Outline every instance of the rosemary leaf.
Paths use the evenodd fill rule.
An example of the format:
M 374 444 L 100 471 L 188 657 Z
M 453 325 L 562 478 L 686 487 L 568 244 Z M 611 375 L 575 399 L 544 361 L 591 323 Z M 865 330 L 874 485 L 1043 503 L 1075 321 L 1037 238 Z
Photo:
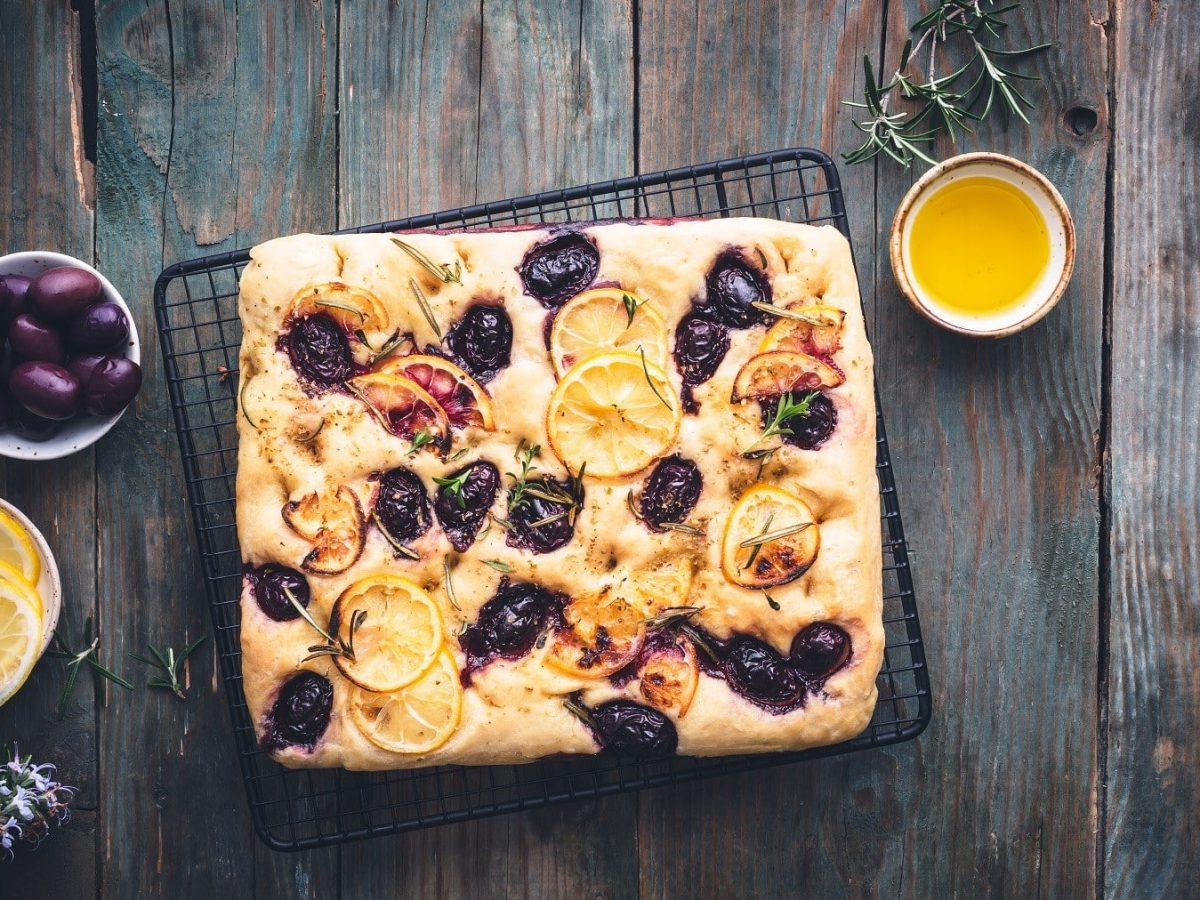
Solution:
M 435 277 L 444 283 L 452 283 L 461 284 L 461 263 L 456 260 L 453 267 L 433 262 L 429 257 L 412 245 L 396 237 L 391 237 L 392 242 Z
M 449 557 L 445 557 L 443 561 L 444 583 L 448 599 L 452 606 L 457 610 L 462 611 L 457 601 L 452 583 L 451 572 Z
M 513 572 L 513 568 L 509 563 L 496 559 L 487 559 L 482 561 L 483 563 L 494 570 L 505 574 Z
M 440 341 L 443 337 L 443 334 L 433 312 L 431 305 L 415 279 L 410 277 L 409 282 L 410 289 L 414 296 L 426 320 Z
M 638 349 L 641 359 L 642 366 L 646 380 L 654 394 L 659 400 L 668 410 L 673 411 L 673 408 L 670 403 L 663 395 L 655 384 L 653 379 L 649 371 L 645 355 L 644 348 L 639 344 Z

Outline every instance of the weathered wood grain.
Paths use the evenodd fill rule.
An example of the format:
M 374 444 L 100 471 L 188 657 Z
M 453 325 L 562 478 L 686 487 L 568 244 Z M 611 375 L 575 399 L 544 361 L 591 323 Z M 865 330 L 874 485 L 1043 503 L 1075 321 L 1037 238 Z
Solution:
M 78 18 L 67 5 L 30 2 L 0 4 L 0 140 L 0 253 L 47 248 L 92 261 L 94 191 L 92 162 L 85 158 L 78 48 Z M 20 693 L 0 710 L 0 747 L 18 744 L 22 753 L 57 765 L 62 782 L 79 787 L 74 823 L 55 831 L 39 854 L 20 847 L 18 860 L 11 866 L 0 862 L 0 895 L 10 896 L 42 889 L 57 891 L 64 896 L 96 893 L 96 852 L 97 758 L 95 714 L 88 680 L 81 684 L 63 722 L 56 720 L 55 709 L 62 686 L 61 665 L 44 658 Z M 71 641 L 81 641 L 83 621 L 95 611 L 94 461 L 90 450 L 69 459 L 46 463 L 0 462 L 0 495 L 22 509 L 46 536 L 61 570 L 64 594 L 60 631 Z
M 999 342 L 974 341 L 945 334 L 911 312 L 894 287 L 882 249 L 878 269 L 875 348 L 908 535 L 913 545 L 920 605 L 935 693 L 935 721 L 902 775 L 910 801 L 885 827 L 908 823 L 911 835 L 904 863 L 903 891 L 912 895 L 1089 896 L 1095 894 L 1099 497 L 1097 436 L 1101 427 L 1105 163 L 1107 158 L 1106 42 L 1102 4 L 1023 4 L 1002 41 L 1012 47 L 1050 39 L 1055 46 L 1021 65 L 1043 80 L 1030 86 L 1036 103 L 1031 126 L 997 117 L 981 124 L 958 148 L 1007 151 L 1041 169 L 1060 188 L 1076 218 L 1079 266 L 1060 306 L 1030 331 Z M 885 240 L 892 212 L 916 175 L 879 163 L 879 241 Z M 1068 112 L 1079 105 L 1096 111 L 1099 126 L 1083 135 L 1066 126 Z M 889 66 L 895 66 L 904 27 L 895 17 L 888 30 Z M 890 15 L 913 20 L 927 5 L 911 2 L 889 6 Z M 938 144 L 940 157 L 955 152 L 948 144 Z
M 418 4 L 368 3 L 342 19 L 341 159 L 341 225 L 359 224 L 633 171 L 632 24 L 629 3 L 485 3 Z M 628 896 L 637 890 L 635 797 L 507 816 L 348 846 L 342 850 L 342 896 Z
M 868 2 L 784 3 L 749 16 L 743 4 L 723 2 L 651 2 L 639 6 L 640 168 L 650 170 L 788 146 L 815 146 L 833 154 L 858 142 L 840 102 L 861 90 L 863 53 L 877 54 L 881 36 L 882 6 Z M 813 763 L 646 792 L 639 796 L 640 889 L 647 896 L 777 896 L 798 893 L 824 896 L 901 892 L 910 836 L 904 825 L 914 806 L 913 747 Z M 875 178 L 871 166 L 841 170 L 863 293 L 871 308 L 876 254 Z
M 163 264 L 286 232 L 334 225 L 334 152 L 335 9 L 332 3 L 256 5 L 193 1 L 101 4 L 98 14 L 100 93 L 97 254 L 112 279 L 126 294 L 144 337 L 145 384 L 137 401 L 98 456 L 96 496 L 100 530 L 99 585 L 108 652 L 120 658 L 149 644 L 177 647 L 211 627 L 190 528 L 153 323 L 150 290 Z M 285 861 L 257 848 L 234 756 L 224 695 L 214 670 L 215 648 L 211 642 L 189 664 L 190 697 L 185 705 L 163 692 L 140 689 L 102 719 L 102 867 L 105 890 L 112 896 L 252 896 L 259 880 L 262 894 L 330 893 L 325 881 L 336 874 L 336 851 Z
M 1200 217 L 1200 82 L 1195 63 L 1200 47 L 1195 11 L 1184 4 L 1118 2 L 1115 6 L 1115 135 L 1112 195 L 1111 439 L 1110 630 L 1106 692 L 1108 730 L 1107 741 L 1103 888 L 1109 896 L 1196 896 L 1200 889 L 1200 828 L 1195 819 L 1200 787 L 1200 590 L 1200 547 L 1195 538 L 1200 511 L 1196 458 L 1200 445 Z

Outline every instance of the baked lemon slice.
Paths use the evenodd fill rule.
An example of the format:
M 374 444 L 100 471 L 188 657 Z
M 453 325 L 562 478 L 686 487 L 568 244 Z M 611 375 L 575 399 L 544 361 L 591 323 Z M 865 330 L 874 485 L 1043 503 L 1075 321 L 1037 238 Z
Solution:
M 846 314 L 843 310 L 827 305 L 789 305 L 785 308 L 798 318 L 787 317 L 781 318 L 769 328 L 758 348 L 758 354 L 782 350 L 793 350 L 815 355 L 831 355 L 839 349 L 841 330 Z
M 677 554 L 666 559 L 633 571 L 626 582 L 625 586 L 649 615 L 657 614 L 665 609 L 687 605 L 694 577 L 695 567 L 693 561 L 683 554 Z
M 0 561 L 7 563 L 17 570 L 28 585 L 35 586 L 40 578 L 41 570 L 40 559 L 31 537 L 18 521 L 5 511 L 0 509 Z
M 647 361 L 662 370 L 666 369 L 668 361 L 667 328 L 662 316 L 651 304 L 627 291 L 616 288 L 600 288 L 581 293 L 564 305 L 555 316 L 550 337 L 550 355 L 557 374 L 560 378 L 574 365 L 596 353 L 623 350 L 636 352 L 639 346 L 645 352 Z
M 313 544 L 314 548 L 301 563 L 302 568 L 315 574 L 329 575 L 342 573 L 356 562 L 364 549 L 366 524 L 360 501 L 355 491 L 342 484 L 334 491 L 312 492 L 295 501 L 286 502 L 282 510 L 282 519 L 297 535 Z
M 444 410 L 451 425 L 457 427 L 475 426 L 490 430 L 495 429 L 494 406 L 486 390 L 464 370 L 449 361 L 433 355 L 414 354 L 388 359 L 377 368 L 378 372 L 402 376 L 424 389 Z
M 787 491 L 771 485 L 756 484 L 745 492 L 731 511 L 727 521 L 722 543 L 722 570 L 728 580 L 744 587 L 761 589 L 789 582 L 803 574 L 815 561 L 820 545 L 820 531 L 812 511 L 802 499 Z
M 390 321 L 385 304 L 370 290 L 336 281 L 311 285 L 298 293 L 290 304 L 289 315 L 295 317 L 325 314 L 352 331 L 384 331 L 389 326 Z
M 376 746 L 392 752 L 408 754 L 429 753 L 444 744 L 458 727 L 461 717 L 462 691 L 458 669 L 449 653 L 442 651 L 437 657 L 433 666 L 418 680 L 397 691 L 386 693 L 369 692 L 357 687 L 353 688 L 348 699 L 351 718 L 362 733 Z
M 580 678 L 603 678 L 612 675 L 637 658 L 645 638 L 647 611 L 637 600 L 626 593 L 607 587 L 600 591 L 572 599 L 563 610 L 564 627 L 557 632 L 545 658 L 547 663 L 562 672 Z
M 366 404 L 379 423 L 389 432 L 398 437 L 410 439 L 420 430 L 428 431 L 436 444 L 444 442 L 450 435 L 450 423 L 445 411 L 433 396 L 413 380 L 403 376 L 385 372 L 371 372 L 349 379 L 346 383 L 347 387 Z
M 777 395 L 794 391 L 836 387 L 844 382 L 845 376 L 837 368 L 822 360 L 803 352 L 782 350 L 763 353 L 753 357 L 742 366 L 735 379 L 731 400 L 735 402 Z
M 681 638 L 672 643 L 655 649 L 643 665 L 639 673 L 639 692 L 648 703 L 661 711 L 671 713 L 680 718 L 686 715 L 696 691 L 699 679 L 699 667 L 695 651 L 690 640 Z
M 335 602 L 331 617 L 332 628 L 342 643 L 353 648 L 353 660 L 341 655 L 334 656 L 335 665 L 351 681 L 366 691 L 391 692 L 405 687 L 419 679 L 435 663 L 443 643 L 443 625 L 440 611 L 425 591 L 407 579 L 392 575 L 379 575 L 360 580 L 347 587 Z
M 636 473 L 670 450 L 678 434 L 681 416 L 679 399 L 662 369 L 636 352 L 617 351 L 594 355 L 572 367 L 559 383 L 551 396 L 547 413 L 547 429 L 550 445 L 558 457 L 572 470 L 578 472 L 586 462 L 587 475 L 602 478 L 615 478 Z
M 42 618 L 40 612 L 40 600 L 36 607 L 20 588 L 8 580 L 0 580 L 0 705 L 4 704 L 26 681 L 38 658 L 42 635 Z

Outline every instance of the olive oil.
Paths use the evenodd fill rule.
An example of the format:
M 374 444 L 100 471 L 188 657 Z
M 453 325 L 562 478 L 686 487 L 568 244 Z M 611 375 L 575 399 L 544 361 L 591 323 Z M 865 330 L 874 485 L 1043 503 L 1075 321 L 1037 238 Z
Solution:
M 916 213 L 908 236 L 912 275 L 928 301 L 958 315 L 982 318 L 1009 313 L 1026 301 L 1044 273 L 1050 261 L 1050 240 L 1046 224 L 1033 201 L 1017 187 L 996 177 L 975 176 L 959 179 L 936 191 Z

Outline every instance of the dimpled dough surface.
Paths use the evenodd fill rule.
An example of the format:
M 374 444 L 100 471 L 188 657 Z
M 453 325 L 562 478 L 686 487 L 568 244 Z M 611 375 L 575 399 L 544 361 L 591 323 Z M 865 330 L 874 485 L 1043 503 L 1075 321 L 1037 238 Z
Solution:
M 693 701 L 682 718 L 672 715 L 681 755 L 716 755 L 796 749 L 842 741 L 862 732 L 872 716 L 883 649 L 881 558 L 872 363 L 849 246 L 837 230 L 762 219 L 736 219 L 578 225 L 599 250 L 599 272 L 592 286 L 616 285 L 654 303 L 670 330 L 706 295 L 706 274 L 719 254 L 732 248 L 765 262 L 776 304 L 810 295 L 847 313 L 835 359 L 847 379 L 828 393 L 837 410 L 837 429 L 816 451 L 784 445 L 765 466 L 761 478 L 807 501 L 820 527 L 820 550 L 814 564 L 800 578 L 770 589 L 777 611 L 760 591 L 735 586 L 721 574 L 721 534 L 736 499 L 755 482 L 758 463 L 739 456 L 762 432 L 758 402 L 731 403 L 732 380 L 763 339 L 764 325 L 730 330 L 731 347 L 712 379 L 694 389 L 700 413 L 685 416 L 672 451 L 696 462 L 704 479 L 699 502 L 687 521 L 705 530 L 702 537 L 672 531 L 653 533 L 630 513 L 626 494 L 640 489 L 653 466 L 627 478 L 586 480 L 586 500 L 569 544 L 547 555 L 506 547 L 504 529 L 494 526 L 462 554 L 453 553 L 437 522 L 411 545 L 421 559 L 398 558 L 377 528 L 368 526 L 364 551 L 348 571 L 330 576 L 307 574 L 313 616 L 324 625 L 339 594 L 357 579 L 383 572 L 400 574 L 422 586 L 442 610 L 446 648 L 461 670 L 466 660 L 455 635 L 495 593 L 503 575 L 482 562 L 499 559 L 512 566 L 511 579 L 531 581 L 574 598 L 666 559 L 686 560 L 697 568 L 690 593 L 675 604 L 703 606 L 693 622 L 716 637 L 751 634 L 787 655 L 794 634 L 814 621 L 834 622 L 851 636 L 850 660 L 794 711 L 775 714 L 736 694 L 723 679 L 702 671 Z M 403 239 L 438 263 L 462 262 L 461 284 L 440 282 L 384 235 L 286 237 L 256 246 L 240 282 L 241 348 L 237 524 L 243 562 L 250 568 L 274 563 L 299 570 L 312 545 L 288 528 L 280 513 L 287 501 L 344 484 L 357 493 L 369 517 L 375 482 L 368 477 L 403 465 L 418 474 L 433 498 L 433 476 L 444 476 L 474 459 L 491 459 L 502 473 L 521 470 L 513 455 L 519 443 L 540 444 L 539 471 L 561 479 L 568 473 L 548 447 L 546 412 L 556 378 L 546 347 L 548 309 L 524 292 L 518 267 L 528 250 L 559 231 L 540 229 L 406 234 Z M 371 347 L 381 347 L 396 330 L 412 333 L 419 348 L 440 342 L 413 297 L 409 279 L 419 282 L 443 331 L 477 301 L 501 302 L 514 324 L 511 364 L 486 386 L 494 401 L 496 430 L 455 430 L 450 454 L 468 448 L 459 461 L 444 460 L 429 448 L 409 456 L 410 441 L 387 433 L 359 399 L 339 389 L 318 393 L 302 385 L 282 347 L 294 298 L 313 284 L 337 282 L 371 291 L 386 307 L 387 325 L 364 335 Z M 564 707 L 563 698 L 577 691 L 588 707 L 622 695 L 644 703 L 633 685 L 568 676 L 545 663 L 548 642 L 517 661 L 499 659 L 474 672 L 463 692 L 460 722 L 448 740 L 429 754 L 401 754 L 379 748 L 357 728 L 347 708 L 351 686 L 327 656 L 302 662 L 317 635 L 302 618 L 279 623 L 265 615 L 244 578 L 241 627 L 245 695 L 261 738 L 281 685 L 301 669 L 322 674 L 333 684 L 330 723 L 314 745 L 273 749 L 284 765 L 384 769 L 449 763 L 480 764 L 522 762 L 553 754 L 600 752 L 592 732 Z M 491 512 L 503 517 L 510 478 L 505 475 Z M 678 403 L 682 380 L 672 361 L 667 371 Z M 443 572 L 447 553 L 453 561 L 451 604 Z

